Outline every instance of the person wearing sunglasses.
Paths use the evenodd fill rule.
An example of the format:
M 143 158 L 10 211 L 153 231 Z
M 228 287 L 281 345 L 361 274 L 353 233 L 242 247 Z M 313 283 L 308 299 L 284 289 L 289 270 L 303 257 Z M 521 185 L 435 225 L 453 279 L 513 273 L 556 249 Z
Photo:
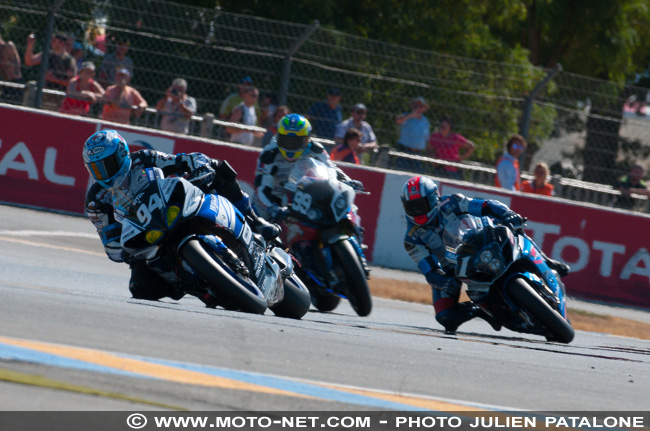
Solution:
M 520 177 L 519 158 L 524 151 L 527 145 L 527 141 L 523 136 L 515 134 L 510 137 L 506 145 L 506 152 L 497 160 L 496 165 L 495 186 L 511 190 L 520 190 Z

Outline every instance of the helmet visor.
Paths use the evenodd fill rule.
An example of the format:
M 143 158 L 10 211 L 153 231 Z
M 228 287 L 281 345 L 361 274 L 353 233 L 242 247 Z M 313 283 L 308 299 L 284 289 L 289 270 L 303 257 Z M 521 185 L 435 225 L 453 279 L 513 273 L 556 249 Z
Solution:
M 98 181 L 106 181 L 112 178 L 119 170 L 123 162 L 123 158 L 116 152 L 108 157 L 98 161 L 88 163 L 89 169 L 94 178 Z
M 286 135 L 278 134 L 277 139 L 277 146 L 289 152 L 297 151 L 303 149 L 304 145 L 305 145 L 306 137 L 304 136 Z
M 407 215 L 414 217 L 416 217 L 428 214 L 431 209 L 430 200 L 426 197 L 421 197 L 413 200 L 403 201 L 404 208 Z

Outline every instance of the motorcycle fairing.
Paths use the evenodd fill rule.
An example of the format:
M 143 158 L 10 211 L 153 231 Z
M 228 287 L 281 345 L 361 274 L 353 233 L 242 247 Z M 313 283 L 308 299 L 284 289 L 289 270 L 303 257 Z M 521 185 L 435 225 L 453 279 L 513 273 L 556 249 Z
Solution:
M 245 244 L 249 244 L 252 236 L 252 231 L 248 225 L 244 222 L 244 217 L 228 200 L 221 196 L 212 194 L 204 195 L 204 199 L 196 215 L 212 222 L 228 230 L 239 240 L 240 236 Z

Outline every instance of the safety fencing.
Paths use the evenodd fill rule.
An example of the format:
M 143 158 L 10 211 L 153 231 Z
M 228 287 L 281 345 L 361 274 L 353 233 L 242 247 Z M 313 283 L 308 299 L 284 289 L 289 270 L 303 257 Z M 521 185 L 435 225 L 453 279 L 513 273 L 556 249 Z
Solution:
M 189 83 L 188 94 L 197 99 L 199 113 L 191 121 L 190 134 L 223 139 L 223 124 L 218 122 L 222 102 L 236 90 L 241 79 L 249 76 L 264 96 L 259 100 L 262 110 L 286 103 L 294 112 L 306 113 L 314 103 L 323 100 L 330 86 L 341 90 L 343 119 L 347 118 L 353 104 L 363 103 L 369 108 L 367 119 L 372 125 L 381 144 L 393 150 L 400 131 L 394 120 L 396 115 L 409 110 L 408 100 L 419 95 L 431 105 L 426 114 L 434 130 L 438 118 L 445 113 L 454 119 L 454 129 L 478 144 L 472 160 L 490 169 L 510 134 L 518 131 L 527 135 L 530 145 L 522 164 L 527 167 L 544 160 L 551 166 L 552 174 L 585 183 L 563 183 L 570 192 L 563 196 L 606 202 L 612 190 L 588 183 L 610 186 L 618 176 L 625 174 L 635 160 L 647 165 L 650 154 L 650 122 L 646 113 L 647 90 L 568 73 L 558 68 L 550 70 L 519 63 L 506 63 L 457 57 L 370 40 L 319 27 L 318 22 L 302 25 L 177 4 L 161 0 L 126 0 L 118 2 L 97 2 L 93 0 L 6 0 L 0 4 L 0 22 L 4 39 L 14 41 L 22 58 L 28 35 L 36 33 L 36 52 L 48 45 L 55 30 L 71 35 L 81 48 L 73 51 L 81 59 L 95 62 L 99 74 L 106 57 L 112 55 L 120 45 L 126 44 L 134 67 L 131 83 L 153 107 L 164 95 L 172 80 L 180 76 Z M 22 66 L 22 80 L 43 84 L 44 68 Z M 160 114 L 150 109 L 139 119 L 132 119 L 132 124 L 158 128 Z M 465 179 L 474 179 L 477 169 L 465 165 Z M 90 110 L 94 118 L 102 111 L 99 103 Z M 202 127 L 212 115 L 217 122 L 209 128 Z M 6 89 L 15 84 L 0 83 Z
M 0 202 L 81 215 L 86 191 L 90 184 L 90 177 L 81 160 L 81 144 L 89 135 L 103 128 L 116 128 L 134 149 L 151 148 L 170 153 L 199 151 L 213 157 L 228 160 L 237 172 L 245 190 L 252 194 L 255 168 L 260 149 L 207 139 L 52 113 L 0 104 Z M 509 192 L 492 187 L 437 178 L 444 194 L 459 192 L 471 197 L 492 198 L 500 200 L 528 218 L 528 233 L 550 256 L 571 264 L 572 274 L 565 280 L 569 295 L 607 302 L 650 308 L 650 258 L 644 233 L 650 230 L 650 216 L 552 198 Z M 403 183 L 414 173 L 343 164 L 342 168 L 352 177 L 363 182 L 370 194 L 357 196 L 356 201 L 365 231 L 365 242 L 368 246 L 367 255 L 373 265 L 410 270 L 417 269 L 402 247 L 406 224 L 399 198 Z

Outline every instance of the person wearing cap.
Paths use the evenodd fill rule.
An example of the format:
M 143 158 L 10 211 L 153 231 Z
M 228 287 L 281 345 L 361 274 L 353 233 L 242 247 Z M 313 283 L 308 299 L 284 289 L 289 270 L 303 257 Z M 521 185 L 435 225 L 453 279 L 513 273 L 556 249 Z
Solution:
M 415 97 L 409 101 L 411 112 L 401 114 L 396 117 L 395 121 L 400 127 L 400 134 L 397 145 L 399 150 L 408 153 L 423 154 L 426 149 L 428 139 L 430 135 L 430 124 L 428 119 L 424 116 L 424 112 L 428 110 L 429 106 L 423 97 Z
M 88 116 L 91 104 L 96 103 L 98 99 L 102 97 L 105 92 L 101 85 L 94 80 L 95 72 L 95 65 L 90 60 L 82 63 L 79 74 L 71 80 L 66 92 L 67 96 L 64 100 L 59 110 L 62 113 L 74 115 Z
M 48 56 L 48 63 L 45 78 L 45 88 L 65 92 L 71 80 L 76 74 L 76 65 L 74 59 L 65 50 L 68 37 L 65 33 L 57 32 L 51 37 L 51 47 Z M 41 62 L 42 56 L 42 52 L 35 54 L 33 50 L 36 39 L 36 37 L 33 33 L 28 36 L 27 43 L 24 55 L 24 62 L 26 66 L 38 66 Z M 59 104 L 62 100 L 61 96 L 47 94 L 43 94 L 43 107 L 47 109 L 58 110 Z
M 173 79 L 171 86 L 166 91 L 165 97 L 159 100 L 156 105 L 156 109 L 161 113 L 161 118 L 160 129 L 167 131 L 187 134 L 189 131 L 190 118 L 196 113 L 197 107 L 196 99 L 187 95 L 187 80 L 180 78 Z
M 74 60 L 78 73 L 81 71 L 82 64 L 84 63 L 84 54 L 83 43 L 70 39 L 74 41 L 70 53 Z
M 98 74 L 98 80 L 105 86 L 111 85 L 116 83 L 116 72 L 122 69 L 127 69 L 131 80 L 134 76 L 134 67 L 132 59 L 127 55 L 129 48 L 129 42 L 123 39 L 117 38 L 114 45 L 115 52 L 106 55 L 100 67 Z
M 253 79 L 249 76 L 244 76 L 238 83 L 238 91 L 230 94 L 223 101 L 220 107 L 219 114 L 219 118 L 226 120 L 230 117 L 236 107 L 243 103 L 245 94 L 247 93 L 249 89 L 253 88 Z M 258 101 L 255 101 L 254 106 L 257 118 L 261 118 L 261 113 Z
M 315 102 L 309 109 L 305 116 L 310 122 L 313 128 L 312 132 L 314 136 L 325 139 L 329 139 L 334 140 L 338 124 L 342 122 L 342 109 L 340 105 L 341 97 L 341 89 L 334 87 L 330 87 L 326 96 L 326 100 Z
M 102 114 L 102 120 L 128 124 L 132 113 L 135 118 L 139 118 L 148 105 L 146 101 L 136 89 L 128 85 L 130 81 L 130 73 L 128 69 L 124 68 L 117 71 L 116 76 L 116 83 L 107 88 L 104 98 L 104 104 Z
M 347 131 L 354 128 L 361 132 L 361 140 L 355 152 L 362 153 L 371 150 L 377 147 L 377 140 L 371 125 L 365 120 L 367 109 L 365 105 L 361 103 L 358 103 L 353 106 L 351 113 L 351 117 L 339 124 L 335 136 L 336 143 L 340 145 L 344 142 L 344 137 Z

